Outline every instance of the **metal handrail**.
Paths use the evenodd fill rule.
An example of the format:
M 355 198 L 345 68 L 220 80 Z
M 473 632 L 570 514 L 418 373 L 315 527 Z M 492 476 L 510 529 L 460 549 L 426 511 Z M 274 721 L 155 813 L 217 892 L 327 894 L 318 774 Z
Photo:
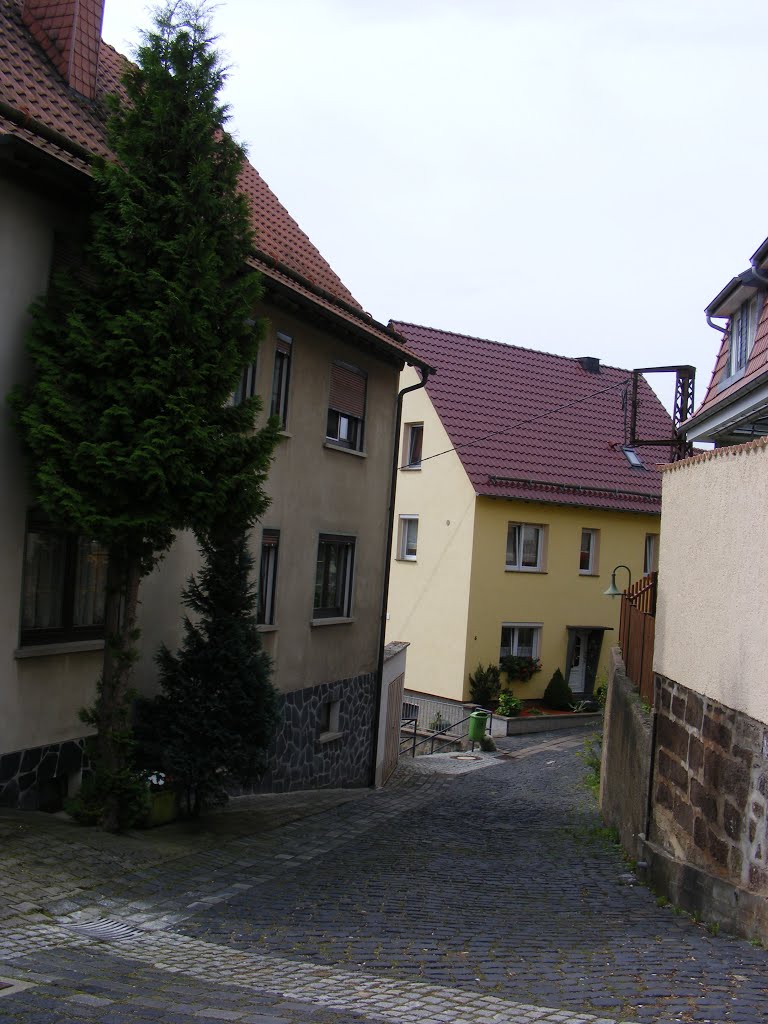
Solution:
M 487 714 L 487 730 L 490 734 L 492 726 L 493 712 L 478 705 L 475 705 L 473 711 L 463 719 L 451 724 L 444 728 L 433 732 L 429 735 L 418 741 L 416 727 L 418 718 L 401 719 L 401 725 L 413 723 L 414 727 L 413 738 L 411 749 L 411 754 L 415 759 L 416 753 L 416 748 L 430 741 L 430 754 L 434 753 L 434 743 L 436 738 L 450 732 L 458 726 L 469 721 L 474 711 L 481 710 Z M 403 753 L 402 742 L 400 752 Z

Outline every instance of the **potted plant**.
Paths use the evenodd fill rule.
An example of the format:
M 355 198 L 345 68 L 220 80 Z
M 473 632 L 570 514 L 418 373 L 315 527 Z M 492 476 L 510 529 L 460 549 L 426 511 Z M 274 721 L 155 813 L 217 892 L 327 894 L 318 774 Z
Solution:
M 529 656 L 517 655 L 505 655 L 500 660 L 500 670 L 504 672 L 507 676 L 508 680 L 526 681 L 530 680 L 535 673 L 541 671 L 541 662 L 537 659 Z

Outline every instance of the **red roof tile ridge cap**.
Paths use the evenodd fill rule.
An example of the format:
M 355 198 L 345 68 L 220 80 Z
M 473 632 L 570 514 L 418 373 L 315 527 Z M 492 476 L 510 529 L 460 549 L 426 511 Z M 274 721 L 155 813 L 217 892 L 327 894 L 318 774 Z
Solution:
M 571 363 L 577 363 L 581 357 L 569 356 L 517 344 L 518 343 L 500 341 L 469 334 L 432 327 L 425 325 L 391 319 L 389 325 L 398 325 L 402 327 L 409 327 L 429 332 L 497 346 L 562 360 Z M 631 373 L 632 370 L 607 364 L 600 360 L 600 369 L 613 370 L 623 373 Z
M 768 448 L 768 436 L 756 438 L 745 443 L 712 449 L 672 463 L 662 464 L 657 467 L 660 471 L 665 473 L 721 458 L 745 455 Z
M 597 494 L 619 497 L 630 496 L 646 501 L 656 502 L 660 500 L 660 494 L 656 491 L 640 491 L 614 486 L 605 486 L 589 483 L 582 484 L 559 481 L 548 481 L 522 477 L 508 477 L 495 474 L 488 474 L 488 482 L 492 484 L 498 482 L 517 485 L 532 489 L 563 491 L 574 491 L 584 495 Z

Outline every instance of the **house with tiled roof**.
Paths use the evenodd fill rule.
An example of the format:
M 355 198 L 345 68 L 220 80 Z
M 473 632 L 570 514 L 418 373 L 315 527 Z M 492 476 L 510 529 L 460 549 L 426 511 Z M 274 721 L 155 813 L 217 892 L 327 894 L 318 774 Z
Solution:
M 751 257 L 749 268 L 732 279 L 707 306 L 705 312 L 708 324 L 721 334 L 721 342 L 707 391 L 698 409 L 681 427 L 689 441 L 712 441 L 717 447 L 738 444 L 768 434 L 768 304 L 764 301 L 768 290 L 768 238 Z
M 618 565 L 620 586 L 655 569 L 661 505 L 660 464 L 670 460 L 670 447 L 630 447 L 631 371 L 604 366 L 597 357 L 571 358 L 407 323 L 391 323 L 413 351 L 440 371 L 422 389 L 404 397 L 404 431 L 396 503 L 397 541 L 391 568 L 388 635 L 409 641 L 408 690 L 460 701 L 469 698 L 468 674 L 509 654 L 539 659 L 542 669 L 529 681 L 513 681 L 511 688 L 522 699 L 540 698 L 555 669 L 561 669 L 575 694 L 591 695 L 618 626 L 619 606 L 604 594 Z M 674 436 L 671 419 L 643 377 L 638 378 L 638 436 L 655 439 Z M 405 370 L 402 384 L 415 383 L 417 371 Z
M 250 199 L 256 243 L 249 262 L 262 276 L 265 294 L 253 316 L 269 321 L 257 363 L 245 368 L 237 397 L 256 392 L 264 396 L 265 413 L 281 417 L 285 431 L 267 484 L 272 503 L 252 541 L 260 574 L 260 616 L 265 647 L 274 660 L 276 684 L 284 698 L 285 715 L 263 786 L 274 789 L 367 784 L 371 779 L 382 666 L 380 640 L 389 494 L 399 373 L 410 360 L 426 369 L 393 328 L 375 322 L 362 308 L 252 165 L 244 164 L 240 185 Z M 127 60 L 101 39 L 103 0 L 0 0 L 0 390 L 4 394 L 29 372 L 23 349 L 30 302 L 46 290 L 58 242 L 77 230 L 88 210 L 92 158 L 110 158 L 105 135 L 106 94 L 118 91 Z M 92 702 L 103 646 L 102 602 L 105 554 L 89 539 L 59 534 L 32 505 L 22 453 L 7 411 L 0 418 L 0 580 L 0 804 L 56 807 L 82 766 L 84 730 L 77 711 Z M 175 647 L 180 637 L 180 591 L 198 562 L 193 540 L 183 535 L 141 590 L 142 659 L 136 670 L 135 685 L 149 694 L 155 685 L 154 653 L 161 641 Z

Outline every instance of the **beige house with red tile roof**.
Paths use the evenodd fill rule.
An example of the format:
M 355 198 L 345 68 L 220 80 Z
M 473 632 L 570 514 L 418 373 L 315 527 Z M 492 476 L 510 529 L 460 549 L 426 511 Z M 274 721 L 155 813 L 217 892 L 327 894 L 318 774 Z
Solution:
M 382 648 L 380 636 L 390 480 L 399 372 L 413 358 L 395 330 L 371 320 L 251 164 L 244 165 L 240 184 L 250 198 L 257 244 L 249 263 L 263 276 L 265 296 L 253 315 L 268 319 L 268 332 L 255 365 L 245 368 L 238 394 L 263 394 L 266 412 L 281 416 L 285 431 L 269 478 L 270 507 L 252 540 L 260 571 L 260 612 L 265 646 L 274 659 L 276 685 L 285 698 L 285 723 L 276 741 L 265 787 L 277 790 L 315 786 L 366 785 L 371 778 Z M 100 39 L 104 0 L 0 0 L 0 391 L 4 394 L 28 372 L 23 349 L 29 303 L 47 288 L 55 239 L 73 229 L 87 213 L 90 162 L 94 156 L 109 157 L 103 123 L 104 95 L 117 90 L 126 59 Z M 85 539 L 60 535 L 34 513 L 26 486 L 26 468 L 7 411 L 0 420 L 0 468 L 4 498 L 0 515 L 0 805 L 56 807 L 81 768 L 83 733 L 77 710 L 92 701 L 103 647 L 99 597 L 104 557 Z M 135 677 L 139 688 L 152 693 L 155 680 L 153 656 L 161 639 L 173 647 L 180 637 L 180 591 L 197 562 L 194 542 L 183 535 L 142 589 L 142 658 Z
M 604 595 L 616 565 L 628 566 L 633 580 L 655 568 L 661 506 L 661 480 L 657 465 L 670 459 L 670 448 L 628 448 L 630 371 L 602 365 L 598 358 L 570 358 L 406 323 L 392 322 L 412 350 L 438 369 L 425 388 L 404 397 L 404 437 L 396 498 L 397 541 L 391 566 L 388 637 L 409 641 L 407 689 L 458 701 L 469 698 L 468 676 L 480 665 L 495 664 L 506 654 L 538 658 L 543 668 L 528 682 L 515 681 L 510 688 L 522 699 L 540 698 L 555 669 L 561 669 L 575 694 L 591 695 L 598 675 L 607 668 L 608 651 L 618 628 L 619 604 Z M 672 421 L 645 380 L 639 378 L 639 437 L 673 439 Z M 402 384 L 414 383 L 417 373 L 406 369 Z M 617 580 L 622 588 L 628 581 L 621 569 Z

